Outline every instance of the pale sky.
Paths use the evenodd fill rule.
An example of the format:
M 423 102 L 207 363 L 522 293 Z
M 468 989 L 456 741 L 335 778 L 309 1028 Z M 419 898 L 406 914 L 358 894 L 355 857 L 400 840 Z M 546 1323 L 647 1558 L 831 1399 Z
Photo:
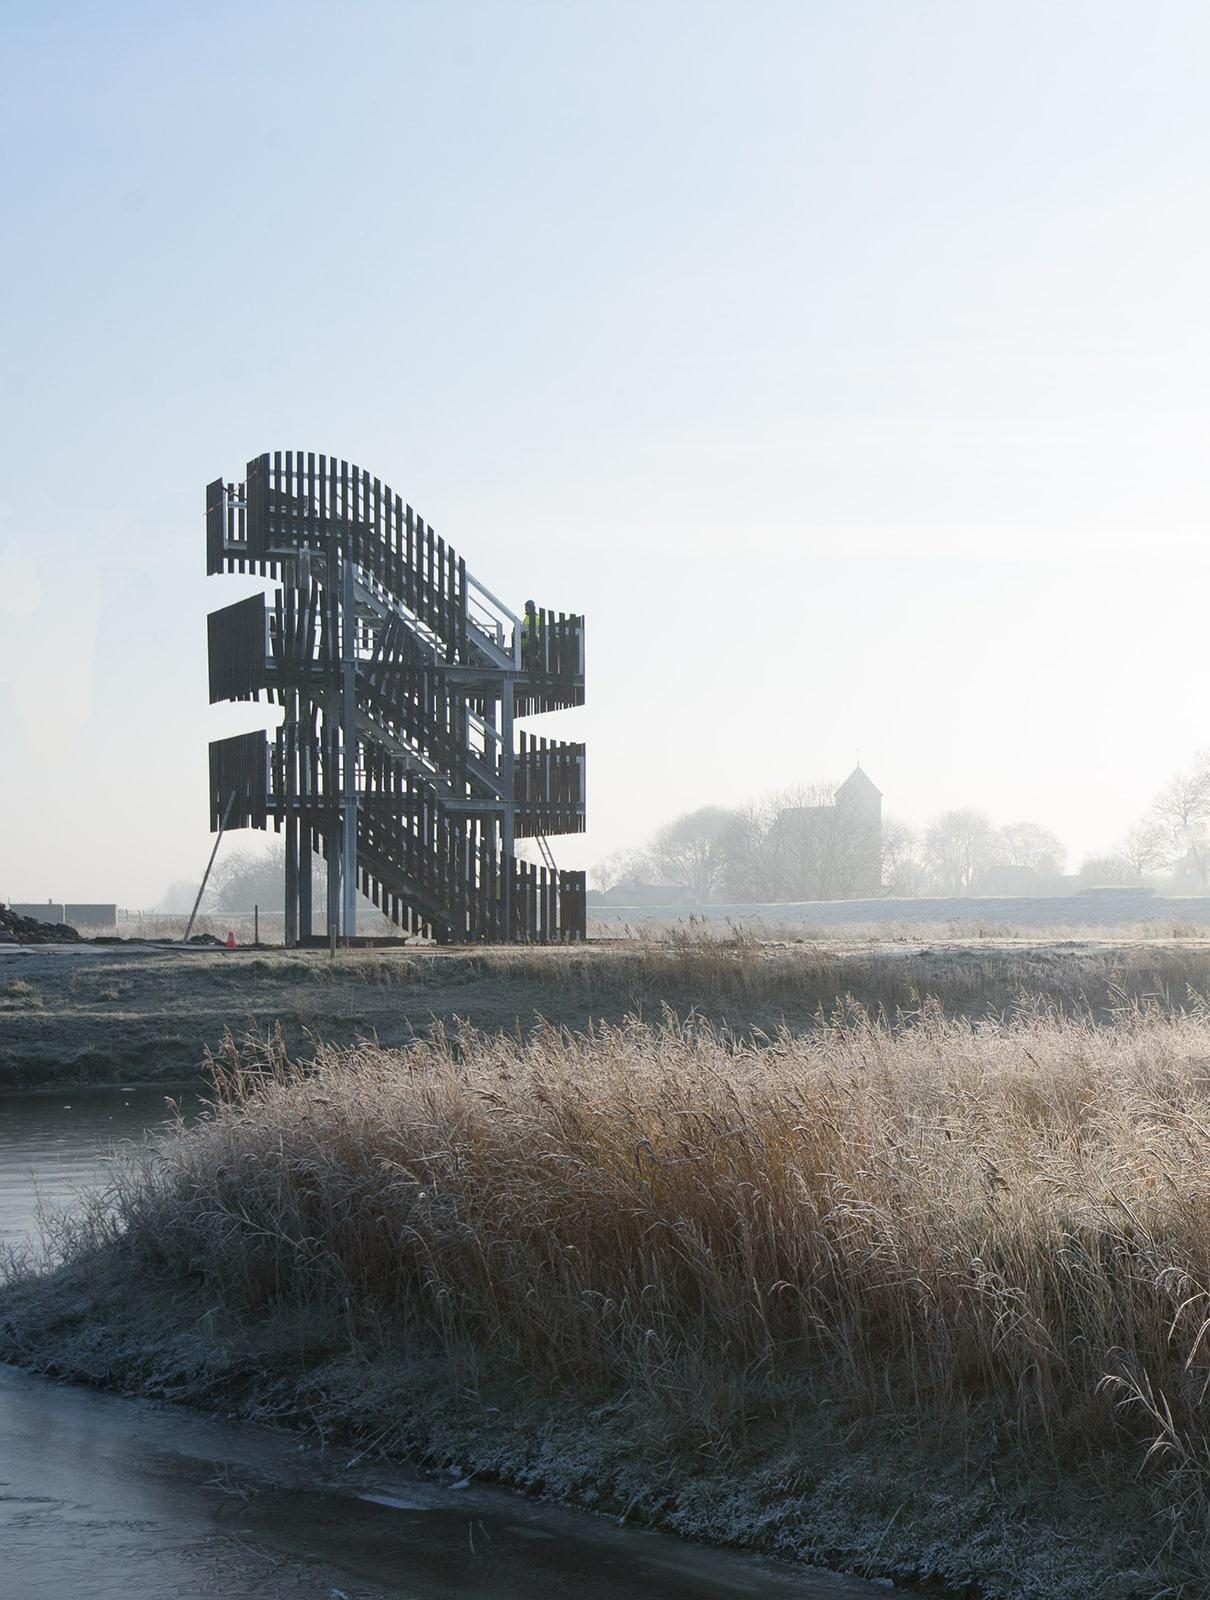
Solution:
M 248 591 L 238 578 L 204 579 L 203 485 L 267 449 L 308 448 L 357 460 L 405 495 L 498 594 L 588 614 L 588 705 L 533 729 L 588 739 L 590 834 L 555 849 L 568 866 L 635 844 L 674 812 L 866 766 L 895 814 L 917 821 L 954 804 L 1047 823 L 1079 854 L 1107 847 L 1210 734 L 1210 542 L 1207 537 L 1210 13 L 1203 0 L 819 0 L 707 3 L 94 4 L 7 0 L 0 8 L 0 185 L 6 229 L 0 269 L 0 899 L 103 899 L 144 906 L 206 862 L 206 741 L 270 720 L 264 709 L 207 707 L 204 614 Z

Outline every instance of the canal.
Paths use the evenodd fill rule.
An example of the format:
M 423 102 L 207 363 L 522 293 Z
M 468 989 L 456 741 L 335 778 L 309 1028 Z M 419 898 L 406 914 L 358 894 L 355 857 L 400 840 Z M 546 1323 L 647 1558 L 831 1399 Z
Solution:
M 367 1463 L 300 1437 L 59 1383 L 0 1365 L 0 1594 L 17 1600 L 318 1600 L 525 1600 L 547 1595 L 589 1600 L 775 1600 L 874 1600 L 886 1587 L 707 1548 L 443 1475 Z M 112 1149 L 165 1119 L 171 1094 L 189 1115 L 198 1108 L 196 1093 L 142 1087 L 61 1091 L 0 1099 L 0 1245 L 21 1248 L 36 1237 L 38 1208 L 71 1208 L 83 1188 L 104 1183 Z

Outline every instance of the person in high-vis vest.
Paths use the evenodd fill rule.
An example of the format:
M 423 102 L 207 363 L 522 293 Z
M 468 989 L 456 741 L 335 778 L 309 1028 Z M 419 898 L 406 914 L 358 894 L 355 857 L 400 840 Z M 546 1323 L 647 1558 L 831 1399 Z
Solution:
M 522 667 L 535 672 L 539 664 L 540 624 L 533 599 L 525 601 L 525 609 L 521 624 L 521 661 Z

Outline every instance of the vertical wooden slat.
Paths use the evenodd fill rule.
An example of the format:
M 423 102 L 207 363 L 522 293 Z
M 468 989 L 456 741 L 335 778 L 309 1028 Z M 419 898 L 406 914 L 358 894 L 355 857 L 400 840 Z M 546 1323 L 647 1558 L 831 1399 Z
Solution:
M 373 498 L 368 547 L 364 559 L 376 578 L 380 581 L 384 578 L 382 538 L 383 529 L 382 518 L 381 482 L 376 476 L 372 483 Z
M 414 612 L 415 532 L 415 521 L 413 509 L 409 503 L 405 512 L 406 534 L 406 553 L 405 576 L 402 597 L 404 604 Z

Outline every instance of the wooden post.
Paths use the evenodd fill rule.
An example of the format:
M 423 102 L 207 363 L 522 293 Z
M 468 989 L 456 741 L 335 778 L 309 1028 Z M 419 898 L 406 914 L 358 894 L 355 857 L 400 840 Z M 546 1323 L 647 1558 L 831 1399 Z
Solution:
M 343 895 L 342 915 L 343 931 L 346 944 L 356 937 L 358 883 L 357 862 L 357 765 L 358 749 L 356 683 L 356 631 L 357 627 L 354 572 L 353 562 L 346 557 L 342 562 L 341 579 L 341 659 L 340 668 L 342 779 L 341 802 L 342 866 L 341 870 Z
M 313 854 L 311 846 L 311 828 L 304 818 L 300 831 L 298 870 L 298 943 L 307 944 L 312 936 L 313 911 L 312 906 L 312 882 Z
M 224 831 L 235 801 L 235 795 L 232 791 L 225 808 L 214 844 L 190 915 L 182 942 L 188 943 L 197 914 Z
M 285 913 L 284 942 L 287 948 L 294 948 L 298 941 L 298 838 L 299 832 L 297 816 L 292 813 L 286 817 L 285 830 Z

